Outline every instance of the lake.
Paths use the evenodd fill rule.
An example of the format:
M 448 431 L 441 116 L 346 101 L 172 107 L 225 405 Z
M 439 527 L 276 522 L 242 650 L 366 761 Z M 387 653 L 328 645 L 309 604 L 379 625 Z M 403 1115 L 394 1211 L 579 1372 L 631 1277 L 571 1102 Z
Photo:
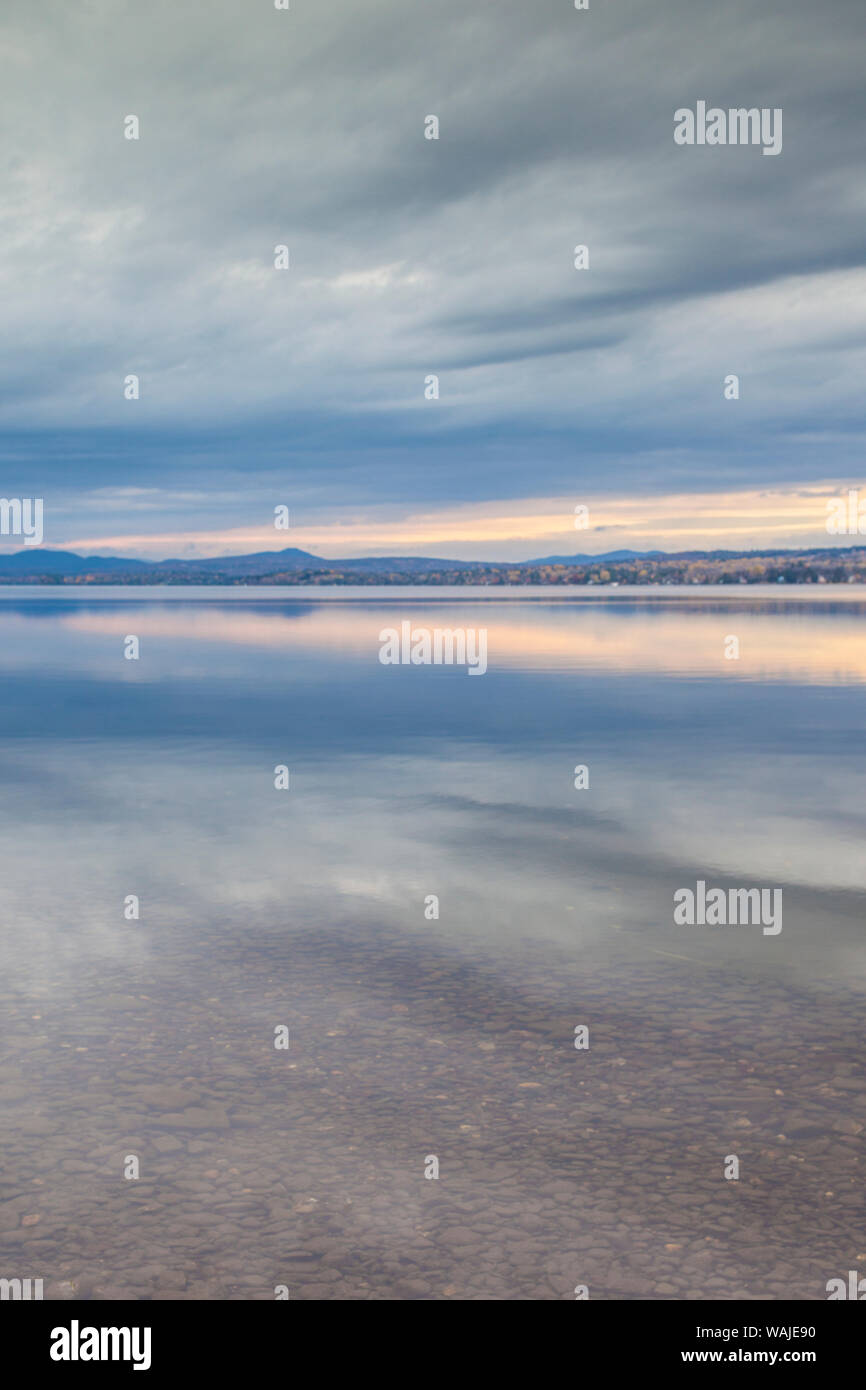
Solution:
M 0 1176 L 0 1277 L 43 1277 L 46 1299 L 559 1299 L 825 1299 L 827 1280 L 866 1269 L 863 1189 L 866 852 L 866 595 L 831 586 L 592 590 L 0 589 L 0 820 L 3 1166 Z M 381 662 L 383 630 L 485 632 L 486 667 Z M 695 926 L 675 920 L 675 894 L 702 885 L 730 897 L 754 888 L 780 894 L 779 931 L 764 919 Z

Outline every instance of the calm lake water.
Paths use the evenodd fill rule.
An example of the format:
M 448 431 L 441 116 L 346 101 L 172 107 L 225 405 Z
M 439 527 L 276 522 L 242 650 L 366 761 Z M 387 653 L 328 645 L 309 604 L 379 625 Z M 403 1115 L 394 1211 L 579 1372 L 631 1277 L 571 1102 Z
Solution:
M 0 602 L 0 854 L 3 1160 L 0 1170 L 0 1277 L 44 1278 L 46 1298 L 273 1299 L 280 1285 L 295 1299 L 572 1299 L 583 1284 L 592 1298 L 826 1298 L 826 1281 L 866 1267 L 864 1208 L 866 908 L 866 600 L 830 585 L 820 590 L 495 591 L 3 590 Z M 673 894 L 702 880 L 716 887 L 782 889 L 784 927 L 676 925 Z M 380 664 L 380 632 L 407 620 L 415 627 L 486 630 L 489 669 Z M 276 766 L 289 768 L 289 790 L 274 788 Z M 124 659 L 127 637 L 139 638 L 140 659 Z M 289 1028 L 289 1049 L 274 1047 L 277 1028 Z

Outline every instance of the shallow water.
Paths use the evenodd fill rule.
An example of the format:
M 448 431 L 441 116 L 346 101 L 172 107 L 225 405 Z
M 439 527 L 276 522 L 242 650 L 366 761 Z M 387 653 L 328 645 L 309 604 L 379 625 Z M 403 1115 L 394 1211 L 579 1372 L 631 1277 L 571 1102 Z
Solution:
M 0 606 L 0 853 L 3 1159 L 0 1181 L 0 1277 L 43 1277 L 48 1298 L 271 1298 L 281 1284 L 296 1298 L 571 1298 L 580 1284 L 595 1298 L 824 1298 L 826 1281 L 866 1267 L 863 1220 L 866 752 L 862 732 L 866 676 L 865 601 L 829 586 L 822 593 L 496 594 L 180 592 L 5 592 Z M 784 928 L 676 926 L 672 895 L 702 879 L 716 886 L 781 888 Z M 489 668 L 380 665 L 380 631 L 406 617 L 417 626 L 486 629 Z M 290 790 L 274 789 L 275 765 L 289 766 Z M 124 638 L 139 636 L 140 660 L 124 660 Z M 139 896 L 140 920 L 124 920 L 124 900 Z M 589 1026 L 589 1050 L 574 1049 L 576 1026 Z M 574 789 L 575 765 L 589 767 L 589 788 Z M 277 1026 L 289 1027 L 289 1050 L 274 1049 Z M 139 1158 L 140 1178 L 123 1177 L 128 1154 Z M 424 917 L 428 895 L 439 897 L 439 919 Z M 739 1158 L 739 1180 L 723 1176 L 729 1155 Z M 439 1179 L 424 1178 L 429 1154 L 438 1156 Z

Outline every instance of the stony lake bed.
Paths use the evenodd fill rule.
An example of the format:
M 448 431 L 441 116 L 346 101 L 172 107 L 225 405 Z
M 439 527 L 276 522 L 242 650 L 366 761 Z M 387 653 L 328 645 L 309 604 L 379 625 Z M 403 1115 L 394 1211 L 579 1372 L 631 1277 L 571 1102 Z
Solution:
M 3 1274 L 43 1279 L 46 1299 L 574 1299 L 579 1289 L 598 1299 L 825 1299 L 827 1281 L 866 1268 L 863 1185 L 866 1079 L 862 1062 L 863 809 L 850 782 L 863 684 L 847 645 L 857 609 L 808 614 L 749 612 L 749 672 L 707 669 L 730 616 L 696 602 L 678 618 L 692 641 L 640 659 L 627 612 L 499 606 L 483 681 L 454 671 L 391 673 L 374 660 L 380 611 L 200 606 L 61 604 L 37 617 L 20 601 L 0 616 L 18 653 L 3 683 L 3 775 L 17 798 L 3 810 L 5 916 L 0 1097 L 4 1117 L 0 1209 Z M 702 875 L 720 883 L 781 885 L 785 929 L 684 927 L 673 922 L 674 891 Z M 138 625 L 151 663 L 130 674 L 116 648 Z M 509 627 L 535 630 L 535 656 L 503 659 Z M 291 764 L 291 792 L 273 791 L 272 767 Z M 824 665 L 830 636 L 840 641 L 841 676 Z M 575 762 L 592 769 L 587 792 L 572 787 Z M 140 920 L 123 918 L 127 894 L 140 897 Z M 438 920 L 424 917 L 429 893 L 440 901 Z M 274 1048 L 275 1029 L 288 1028 L 289 1047 Z

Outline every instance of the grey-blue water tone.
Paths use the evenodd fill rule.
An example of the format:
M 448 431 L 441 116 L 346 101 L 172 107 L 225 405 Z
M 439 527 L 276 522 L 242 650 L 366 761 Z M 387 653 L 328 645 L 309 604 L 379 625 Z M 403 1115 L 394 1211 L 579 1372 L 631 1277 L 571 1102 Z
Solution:
M 854 591 L 555 593 L 279 592 L 4 591 L 0 605 L 0 844 L 3 1160 L 0 1182 L 0 1277 L 42 1277 L 49 1298 L 291 1299 L 572 1299 L 584 1285 L 592 1298 L 826 1298 L 826 1281 L 865 1268 L 862 1150 L 866 1102 L 862 1050 L 866 882 L 865 603 Z M 381 632 L 406 620 L 414 627 L 486 629 L 489 669 L 381 664 Z M 784 927 L 677 925 L 673 894 L 697 885 L 782 890 Z M 128 636 L 140 640 L 139 660 L 123 657 Z M 275 789 L 277 766 L 289 768 L 289 790 Z

